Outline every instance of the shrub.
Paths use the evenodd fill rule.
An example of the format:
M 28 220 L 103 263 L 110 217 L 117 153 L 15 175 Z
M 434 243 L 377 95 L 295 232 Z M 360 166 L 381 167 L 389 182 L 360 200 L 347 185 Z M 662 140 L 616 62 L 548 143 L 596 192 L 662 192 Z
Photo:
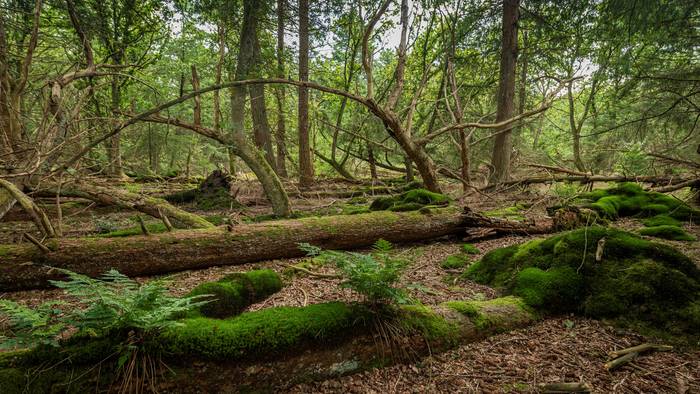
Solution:
M 435 205 L 441 206 L 449 204 L 449 197 L 423 189 L 414 189 L 405 192 L 397 196 L 383 197 L 379 197 L 372 202 L 369 208 L 372 211 L 382 210 L 399 211 L 413 211 L 418 210 L 426 206 Z

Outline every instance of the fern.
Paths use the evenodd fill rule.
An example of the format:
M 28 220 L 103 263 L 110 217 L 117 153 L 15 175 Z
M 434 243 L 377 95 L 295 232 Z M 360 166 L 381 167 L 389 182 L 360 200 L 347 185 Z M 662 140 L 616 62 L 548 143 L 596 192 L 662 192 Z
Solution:
M 0 300 L 0 313 L 9 317 L 9 336 L 0 336 L 0 347 L 29 347 L 41 344 L 58 345 L 58 338 L 67 331 L 78 329 L 79 332 L 97 336 L 123 330 L 132 330 L 144 335 L 179 324 L 177 318 L 187 312 L 208 302 L 203 300 L 207 295 L 177 298 L 169 295 L 163 280 L 154 280 L 142 285 L 115 270 L 111 270 L 97 279 L 65 270 L 60 271 L 68 276 L 68 281 L 54 281 L 50 283 L 76 298 L 87 307 L 82 308 L 61 302 L 48 302 L 34 309 L 6 300 Z M 60 305 L 70 305 L 65 311 L 55 308 Z
M 7 315 L 9 318 L 9 333 L 13 336 L 9 337 L 0 334 L 0 348 L 6 348 L 25 347 L 40 344 L 58 346 L 58 337 L 66 328 L 66 324 L 58 319 L 62 311 L 55 306 L 65 305 L 65 303 L 58 301 L 47 302 L 34 309 L 28 307 L 9 300 L 0 300 L 0 313 Z
M 406 294 L 405 290 L 396 286 L 402 272 L 409 263 L 405 260 L 394 258 L 388 253 L 394 248 L 390 242 L 380 239 L 375 243 L 372 253 L 366 254 L 353 252 L 323 251 L 319 248 L 306 244 L 300 244 L 300 248 L 312 256 L 316 256 L 325 262 L 333 263 L 341 272 L 344 279 L 340 286 L 353 290 L 363 296 L 368 304 L 407 303 L 411 301 Z

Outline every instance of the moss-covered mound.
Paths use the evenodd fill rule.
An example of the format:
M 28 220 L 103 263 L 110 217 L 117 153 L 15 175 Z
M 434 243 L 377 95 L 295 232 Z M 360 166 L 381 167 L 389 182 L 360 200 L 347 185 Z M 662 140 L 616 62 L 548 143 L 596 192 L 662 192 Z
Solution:
M 640 234 L 643 235 L 672 240 L 683 241 L 694 241 L 697 239 L 695 237 L 687 233 L 685 230 L 678 226 L 672 225 L 660 225 L 658 226 L 653 226 L 644 228 L 639 231 Z
M 478 282 L 503 288 L 509 293 L 520 296 L 529 305 L 548 312 L 576 312 L 599 318 L 615 318 L 642 326 L 668 332 L 696 335 L 700 330 L 700 271 L 692 260 L 672 247 L 645 240 L 633 234 L 610 228 L 592 227 L 561 234 L 547 239 L 535 240 L 527 243 L 494 250 L 486 254 L 483 259 L 469 267 L 464 276 Z M 599 247 L 602 251 L 600 262 L 595 260 Z
M 444 206 L 449 204 L 449 197 L 423 189 L 413 189 L 396 196 L 382 197 L 375 199 L 368 208 L 372 211 L 386 210 L 393 211 L 413 211 L 418 210 L 426 206 Z
M 212 301 L 200 307 L 199 314 L 208 317 L 223 318 L 240 314 L 248 305 L 264 299 L 280 290 L 283 286 L 279 275 L 271 269 L 250 271 L 245 273 L 236 273 L 228 275 L 217 281 L 201 284 L 191 291 L 189 295 L 203 295 L 207 294 L 212 296 Z
M 167 330 L 156 341 L 168 355 L 227 360 L 269 355 L 311 342 L 327 341 L 353 332 L 353 328 L 363 325 L 366 309 L 341 303 L 328 303 L 311 305 L 303 308 L 285 307 L 269 308 L 254 312 L 248 312 L 232 318 L 222 320 L 200 317 L 182 320 L 183 325 Z
M 601 215 L 612 219 L 624 216 L 631 216 L 652 217 L 658 215 L 663 215 L 675 219 L 685 221 L 700 218 L 700 211 L 689 206 L 682 201 L 665 194 L 643 190 L 641 186 L 635 183 L 622 183 L 612 188 L 595 190 L 581 197 L 592 202 L 591 207 Z

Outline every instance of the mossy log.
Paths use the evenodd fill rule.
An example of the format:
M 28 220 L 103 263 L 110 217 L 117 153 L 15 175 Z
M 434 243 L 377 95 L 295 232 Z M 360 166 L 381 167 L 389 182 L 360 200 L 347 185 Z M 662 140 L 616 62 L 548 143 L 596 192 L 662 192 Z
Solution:
M 175 379 L 168 383 L 180 387 L 194 388 L 192 382 L 208 381 L 207 390 L 217 391 L 235 381 L 241 386 L 257 390 L 279 390 L 290 384 L 348 374 L 375 367 L 416 360 L 458 345 L 477 341 L 494 334 L 530 325 L 537 317 L 516 297 L 507 297 L 488 301 L 455 301 L 434 307 L 416 306 L 404 306 L 395 319 L 387 321 L 395 327 L 400 327 L 404 334 L 393 338 L 379 337 L 371 327 L 377 327 L 369 312 L 356 306 L 334 303 L 313 305 L 302 308 L 276 308 L 244 314 L 237 318 L 224 321 L 209 319 L 218 329 L 207 328 L 202 320 L 185 322 L 186 327 L 179 336 L 167 336 L 163 341 L 177 359 L 185 361 L 179 365 L 170 364 L 177 372 Z M 205 368 L 187 368 L 192 357 L 199 361 L 205 360 Z M 268 314 L 271 320 L 254 318 L 254 314 Z M 229 330 L 242 330 L 243 336 L 232 335 Z M 302 318 L 310 319 L 305 323 L 300 322 Z
M 49 279 L 60 279 L 61 275 L 53 267 L 66 269 L 93 276 L 99 275 L 109 268 L 113 268 L 129 276 L 144 276 L 221 265 L 241 264 L 269 259 L 299 257 L 304 254 L 298 247 L 298 243 L 305 242 L 327 249 L 346 249 L 362 247 L 371 245 L 381 238 L 396 243 L 419 241 L 462 232 L 464 228 L 461 214 L 451 209 L 433 210 L 430 214 L 386 212 L 295 219 L 236 226 L 230 232 L 223 227 L 209 229 L 183 230 L 177 232 L 118 238 L 86 238 L 53 240 L 46 244 L 52 252 L 44 253 L 29 245 L 0 245 L 0 290 L 9 291 L 47 286 Z
M 492 335 L 533 324 L 537 317 L 516 297 L 506 297 L 487 301 L 455 301 L 431 308 L 423 306 L 404 306 L 393 314 L 385 316 L 383 321 L 401 328 L 402 335 L 391 338 L 381 337 L 372 329 L 378 322 L 376 314 L 360 304 L 346 304 L 335 302 L 299 307 L 283 307 L 269 308 L 223 320 L 199 317 L 184 319 L 182 326 L 169 328 L 147 346 L 154 354 L 158 354 L 176 374 L 158 384 L 165 391 L 190 392 L 215 392 L 248 389 L 255 391 L 279 390 L 291 384 L 352 373 L 397 362 L 414 360 L 461 344 L 473 342 Z M 40 350 L 12 357 L 0 357 L 0 392 L 13 393 L 29 388 L 36 392 L 49 392 L 61 386 L 74 375 L 89 381 L 94 374 L 109 375 L 114 364 L 104 357 L 113 351 L 113 342 L 98 339 L 86 344 L 48 352 Z M 39 363 L 57 363 L 65 361 L 46 372 L 50 378 L 28 380 L 26 372 Z M 102 364 L 102 371 L 90 369 L 97 361 Z M 410 350 L 410 355 L 395 351 L 400 347 Z M 392 342 L 393 350 L 385 345 Z
M 133 193 L 120 189 L 106 187 L 94 184 L 79 184 L 64 185 L 59 193 L 63 196 L 85 198 L 101 204 L 118 206 L 123 208 L 132 209 L 139 211 L 159 219 L 164 215 L 182 224 L 183 226 L 191 228 L 210 228 L 214 226 L 203 218 L 195 214 L 190 213 L 174 206 L 162 199 Z M 45 194 L 48 191 L 43 188 L 39 195 Z M 55 192 L 50 190 L 49 194 L 55 196 Z

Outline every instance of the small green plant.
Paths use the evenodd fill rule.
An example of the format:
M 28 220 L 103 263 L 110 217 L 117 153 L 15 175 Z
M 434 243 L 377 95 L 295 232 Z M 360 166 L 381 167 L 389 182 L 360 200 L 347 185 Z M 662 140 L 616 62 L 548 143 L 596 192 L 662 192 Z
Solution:
M 113 232 L 119 229 L 112 221 L 100 218 L 93 215 L 93 224 L 94 222 L 96 232 L 100 234 L 104 234 Z
M 394 257 L 390 253 L 393 248 L 393 244 L 380 238 L 375 244 L 372 253 L 367 254 L 352 252 L 324 251 L 317 247 L 307 244 L 302 244 L 298 246 L 310 256 L 316 256 L 326 262 L 333 263 L 340 270 L 344 280 L 341 284 L 344 288 L 349 288 L 363 296 L 368 304 L 376 306 L 382 304 L 407 304 L 410 300 L 404 289 L 396 286 L 402 271 L 408 265 L 408 261 Z
M 64 302 L 54 301 L 44 303 L 34 309 L 28 307 L 9 300 L 0 300 L 0 313 L 9 317 L 9 330 L 13 335 L 11 338 L 0 334 L 0 349 L 23 348 L 38 345 L 48 345 L 57 346 L 57 339 L 59 334 L 63 332 L 67 328 L 66 323 L 60 321 L 60 316 L 63 310 L 56 308 L 65 304 Z

